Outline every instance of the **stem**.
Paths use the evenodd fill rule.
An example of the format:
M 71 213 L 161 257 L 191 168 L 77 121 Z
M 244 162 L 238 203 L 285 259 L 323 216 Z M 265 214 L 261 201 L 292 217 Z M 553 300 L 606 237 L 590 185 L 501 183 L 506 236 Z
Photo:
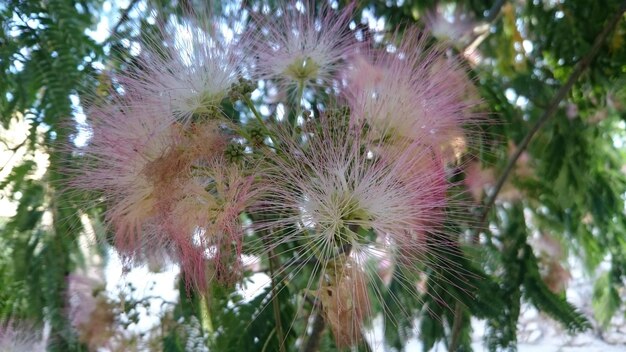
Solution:
M 449 352 L 453 352 L 457 350 L 459 345 L 459 341 L 461 333 L 463 313 L 463 304 L 459 301 L 456 302 L 454 316 L 454 320 L 451 333 L 451 339 L 450 344 L 448 350 Z
M 140 0 L 132 0 L 125 10 L 123 11 L 119 21 L 115 24 L 111 31 L 111 34 L 108 40 L 118 33 L 117 32 L 122 24 L 127 20 L 131 11 L 139 1 Z
M 282 324 L 280 312 L 280 303 L 278 299 L 278 294 L 276 278 L 275 272 L 275 268 L 280 266 L 277 258 L 274 253 L 273 249 L 269 249 L 269 261 L 272 295 L 272 300 L 273 312 L 275 320 L 276 326 L 276 333 L 279 344 L 279 352 L 285 352 L 285 340 L 284 333 L 282 328 Z
M 273 135 L 265 123 L 265 122 L 256 108 L 253 103 L 250 97 L 244 95 L 243 100 L 246 105 L 252 112 L 256 119 L 260 124 L 264 131 L 268 136 L 273 137 Z
M 273 329 L 270 333 L 268 337 L 261 350 L 261 352 L 265 352 L 266 351 L 270 341 L 271 341 L 272 336 L 276 333 L 276 329 Z
M 300 80 L 298 86 L 296 97 L 296 109 L 294 119 L 293 130 L 295 134 L 298 118 L 302 113 L 302 101 L 305 84 L 303 80 Z
M 303 352 L 314 352 L 319 351 L 319 347 L 321 339 L 322 334 L 325 328 L 325 322 L 323 317 L 318 307 L 317 311 L 316 311 L 314 320 L 313 324 L 313 328 L 311 333 L 304 348 Z
M 211 317 L 210 310 L 210 299 L 209 295 L 204 294 L 202 298 L 202 310 L 203 314 L 202 319 L 202 326 L 205 330 L 205 332 L 213 333 L 214 331 L 213 323 Z
M 478 229 L 483 229 L 490 211 L 493 206 L 498 195 L 507 179 L 511 173 L 517 161 L 521 155 L 528 146 L 533 137 L 546 122 L 556 114 L 559 104 L 569 92 L 572 87 L 597 54 L 600 48 L 609 34 L 614 29 L 626 10 L 626 2 L 625 0 L 612 18 L 609 21 L 596 38 L 592 47 L 582 60 L 578 62 L 567 81 L 557 92 L 551 101 L 543 115 L 537 121 L 523 139 L 509 160 L 502 174 L 499 178 L 490 197 L 485 203 L 479 223 Z

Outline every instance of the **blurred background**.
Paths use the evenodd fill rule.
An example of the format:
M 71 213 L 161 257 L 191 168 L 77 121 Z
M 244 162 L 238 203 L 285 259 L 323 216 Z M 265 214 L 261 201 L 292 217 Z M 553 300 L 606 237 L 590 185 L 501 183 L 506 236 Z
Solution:
M 487 230 L 479 234 L 469 229 L 460 229 L 465 259 L 480 278 L 471 296 L 456 305 L 451 295 L 447 306 L 430 300 L 406 303 L 415 316 L 400 318 L 396 327 L 373 322 L 368 346 L 358 348 L 375 351 L 472 350 L 571 351 L 626 351 L 626 223 L 624 201 L 626 193 L 626 24 L 623 20 L 624 1 L 536 0 L 388 1 L 357 1 L 353 26 L 380 43 L 398 26 L 415 25 L 429 29 L 433 39 L 444 43 L 465 61 L 483 102 L 480 110 L 490 115 L 476 153 L 480 160 L 467 162 L 459 177 L 476 218 L 483 217 Z M 225 33 L 233 32 L 232 24 L 243 24 L 260 2 L 212 2 L 193 0 L 3 0 L 0 11 L 0 325 L 21 322 L 52 351 L 277 351 L 272 312 L 260 310 L 267 293 L 262 283 L 268 277 L 250 267 L 246 281 L 229 291 L 216 287 L 206 296 L 188 294 L 178 280 L 178 269 L 156 258 L 140 267 L 126 268 L 108 243 L 110 239 L 102 222 L 102 208 L 87 206 L 84 199 L 63 187 L 67 163 L 80 162 L 69 146 L 89 143 L 89 118 L 82 112 L 87 92 L 106 92 L 110 83 L 107 71 L 116 70 L 140 51 L 141 36 L 154 33 L 158 25 L 190 12 L 183 9 L 204 9 L 218 15 L 215 26 Z M 255 100 L 269 114 L 276 110 L 259 90 Z M 327 331 L 321 341 L 321 351 L 335 351 Z M 454 290 L 441 281 L 441 292 Z M 342 1 L 332 3 L 333 8 L 347 5 Z M 288 312 L 290 300 L 286 297 L 283 308 Z M 515 155 L 516 163 L 506 166 Z

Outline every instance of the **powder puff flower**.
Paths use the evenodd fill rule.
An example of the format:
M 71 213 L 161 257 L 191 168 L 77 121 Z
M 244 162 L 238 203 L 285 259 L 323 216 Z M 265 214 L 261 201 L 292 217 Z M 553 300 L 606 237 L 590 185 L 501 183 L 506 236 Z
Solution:
M 212 116 L 219 109 L 222 99 L 226 97 L 231 87 L 242 73 L 242 63 L 244 56 L 236 51 L 237 39 L 232 39 L 229 43 L 209 29 L 208 19 L 196 18 L 195 20 L 189 19 L 182 23 L 172 22 L 160 29 L 161 39 L 146 40 L 136 62 L 118 79 L 125 89 L 143 97 L 148 104 L 155 104 L 169 111 L 180 121 L 185 122 L 198 115 Z
M 74 185 L 79 188 L 104 192 L 109 206 L 107 217 L 115 232 L 116 247 L 131 260 L 155 252 L 161 254 L 166 250 L 171 258 L 180 263 L 188 284 L 200 288 L 205 288 L 210 275 L 222 282 L 232 282 L 239 264 L 243 229 L 239 221 L 239 216 L 259 189 L 251 190 L 252 177 L 246 176 L 241 169 L 222 158 L 228 140 L 220 130 L 220 124 L 213 120 L 182 125 L 166 115 L 144 106 L 119 103 L 104 108 L 94 108 L 90 113 L 92 120 L 92 137 L 84 153 L 90 163 L 74 181 Z M 120 101 L 132 100 L 132 97 L 118 97 Z M 214 272 L 207 275 L 209 261 Z
M 169 214 L 163 218 L 163 226 L 167 228 L 181 248 L 181 266 L 189 280 L 188 284 L 192 284 L 199 288 L 206 287 L 207 280 L 214 279 L 219 282 L 229 284 L 238 280 L 242 265 L 241 258 L 244 229 L 239 217 L 256 199 L 264 188 L 254 181 L 261 174 L 247 175 L 238 165 L 230 164 L 223 158 L 216 158 L 208 162 L 194 166 L 193 177 L 188 179 L 181 189 L 181 197 L 175 201 Z
M 86 148 L 80 150 L 86 160 L 71 184 L 78 189 L 102 192 L 108 206 L 106 217 L 114 232 L 116 248 L 129 259 L 140 259 L 145 253 L 153 250 L 162 252 L 166 247 L 176 252 L 179 245 L 161 224 L 162 218 L 171 211 L 173 203 L 179 198 L 184 184 L 190 176 L 191 167 L 194 163 L 221 155 L 226 145 L 226 139 L 220 132 L 218 122 L 210 121 L 184 126 L 176 122 L 173 117 L 153 107 L 135 103 L 135 95 L 127 94 L 123 96 L 115 96 L 109 105 L 102 107 L 96 105 L 88 111 L 91 121 L 91 138 Z
M 116 334 L 114 330 L 116 321 L 114 310 L 104 294 L 105 286 L 103 281 L 84 274 L 75 273 L 68 276 L 68 287 L 67 292 L 69 309 L 68 313 L 71 324 L 78 332 L 79 340 L 89 346 L 91 351 L 107 346 Z
M 474 161 L 466 165 L 464 183 L 473 198 L 477 203 L 481 201 L 483 197 L 486 188 L 495 185 L 495 179 L 494 170 L 490 168 L 488 169 L 483 169 L 479 161 Z
M 352 111 L 353 123 L 358 124 L 365 122 L 371 127 L 381 140 L 385 140 L 390 144 L 402 144 L 413 141 L 418 141 L 434 147 L 438 151 L 452 150 L 449 154 L 456 157 L 458 153 L 459 138 L 463 136 L 463 125 L 474 123 L 480 118 L 472 110 L 478 102 L 474 95 L 471 82 L 466 77 L 459 64 L 447 57 L 440 47 L 428 47 L 424 35 L 414 30 L 409 30 L 404 36 L 398 47 L 389 46 L 387 51 L 373 55 L 373 59 L 370 63 L 364 57 L 348 70 L 344 94 Z M 467 143 L 461 140 L 461 145 Z
M 351 258 L 346 259 L 338 259 L 330 263 L 331 267 L 327 268 L 329 280 L 323 280 L 318 291 L 324 317 L 334 335 L 337 347 L 344 348 L 355 345 L 362 340 L 361 327 L 366 318 L 370 315 L 371 310 L 368 292 L 368 279 L 360 266 Z
M 304 261 L 316 260 L 316 273 L 320 275 L 318 287 L 345 291 L 345 284 L 361 280 L 353 274 L 349 277 L 335 274 L 353 265 L 363 267 L 367 260 L 379 261 L 393 259 L 398 266 L 414 271 L 423 263 L 424 254 L 430 241 L 429 234 L 440 231 L 445 217 L 445 207 L 449 205 L 444 196 L 448 187 L 442 162 L 418 141 L 402 149 L 398 148 L 395 155 L 377 155 L 374 151 L 379 147 L 361 128 L 347 126 L 347 116 L 338 116 L 324 117 L 307 125 L 305 142 L 294 141 L 286 131 L 275 132 L 283 153 L 268 153 L 268 157 L 277 167 L 266 177 L 272 197 L 265 200 L 264 207 L 268 214 L 277 214 L 275 218 L 269 219 L 264 226 L 270 229 L 288 229 L 286 234 L 274 237 L 271 249 L 286 243 L 296 243 L 297 257 Z M 337 334 L 345 340 L 352 340 L 353 334 L 344 331 Z M 352 311 L 351 315 L 365 317 L 364 312 Z M 344 264 L 337 268 L 337 263 L 342 257 Z M 314 275 L 310 279 L 309 286 L 313 285 Z
M 91 138 L 87 146 L 79 151 L 85 156 L 86 163 L 80 165 L 79 174 L 71 183 L 75 188 L 91 191 L 100 191 L 109 205 L 106 216 L 115 231 L 116 248 L 127 254 L 136 254 L 141 244 L 141 235 L 148 220 L 156 215 L 157 195 L 158 189 L 154 180 L 159 180 L 163 187 L 175 165 L 158 168 L 175 150 L 180 141 L 180 133 L 171 117 L 143 104 L 132 105 L 133 97 L 129 95 L 114 97 L 110 105 L 102 106 L 94 105 L 88 112 L 91 122 L 90 128 Z
M 451 43 L 458 48 L 462 48 L 470 43 L 474 34 L 474 29 L 476 25 L 462 10 L 461 6 L 455 6 L 452 12 L 448 9 L 439 7 L 426 13 L 425 18 L 426 25 L 434 37 L 444 42 Z
M 291 215 L 281 220 L 303 225 L 297 232 L 306 237 L 311 236 L 309 229 L 318 234 L 312 238 L 316 256 L 322 259 L 332 257 L 344 246 L 360 247 L 361 235 L 355 232 L 355 228 L 370 230 L 396 243 L 405 242 L 406 233 L 421 234 L 435 230 L 442 222 L 440 211 L 447 205 L 445 198 L 447 183 L 443 166 L 437 156 L 417 142 L 405 148 L 398 148 L 395 155 L 376 155 L 371 152 L 380 146 L 357 128 L 345 126 L 334 118 L 325 117 L 313 123 L 317 128 L 307 136 L 306 143 L 301 144 L 281 132 L 277 132 L 282 147 L 289 157 L 268 154 L 277 167 L 274 172 L 269 172 L 268 179 L 275 200 L 268 203 L 268 208 L 282 215 Z M 402 245 L 418 246 L 417 242 Z M 368 143 L 370 149 L 364 148 Z
M 0 323 L 0 351 L 7 352 L 22 352 L 26 351 L 33 352 L 46 352 L 46 346 L 45 341 L 42 340 L 41 333 L 36 332 L 31 328 L 25 325 L 9 321 L 10 322 Z
M 345 7 L 340 11 L 336 11 L 330 8 L 328 4 L 318 4 L 310 2 L 291 2 L 280 8 L 277 16 L 266 14 L 256 16 L 259 35 L 252 50 L 258 57 L 253 77 L 260 79 L 273 79 L 286 85 L 297 85 L 301 88 L 307 84 L 330 84 L 338 72 L 343 68 L 347 58 L 354 53 L 358 43 L 348 27 L 352 11 L 352 6 Z

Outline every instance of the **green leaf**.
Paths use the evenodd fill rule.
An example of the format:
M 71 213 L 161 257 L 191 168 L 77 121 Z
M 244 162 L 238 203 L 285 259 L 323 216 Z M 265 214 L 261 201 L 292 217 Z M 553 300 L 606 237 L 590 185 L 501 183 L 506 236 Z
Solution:
M 594 285 L 592 303 L 594 314 L 602 326 L 606 328 L 622 303 L 620 296 L 613 282 L 612 283 L 610 272 L 604 272 L 596 281 Z

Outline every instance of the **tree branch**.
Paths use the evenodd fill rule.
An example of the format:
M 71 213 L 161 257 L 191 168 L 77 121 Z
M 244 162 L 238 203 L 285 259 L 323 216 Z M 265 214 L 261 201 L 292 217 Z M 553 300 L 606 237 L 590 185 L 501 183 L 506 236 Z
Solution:
M 451 334 L 450 344 L 448 350 L 450 352 L 455 352 L 458 348 L 461 332 L 462 325 L 463 309 L 463 304 L 459 301 L 457 301 L 455 306 L 454 319 Z
M 590 50 L 575 67 L 565 84 L 559 89 L 549 104 L 544 113 L 532 127 L 518 146 L 514 153 L 509 160 L 503 172 L 499 178 L 493 191 L 483 207 L 477 229 L 479 231 L 485 227 L 489 213 L 494 204 L 496 199 L 504 184 L 510 175 L 518 159 L 527 147 L 534 136 L 547 121 L 554 116 L 558 109 L 559 104 L 566 96 L 575 83 L 590 64 L 599 51 L 607 37 L 614 29 L 626 11 L 626 1 L 624 1 L 616 13 L 608 22 L 603 29 L 597 36 Z M 449 351 L 454 352 L 458 347 L 463 315 L 463 306 L 461 302 L 457 301 L 455 308 Z M 490 15 L 496 12 L 490 11 Z M 498 1 L 503 4 L 505 1 Z
M 270 272 L 272 295 L 272 300 L 273 312 L 275 320 L 276 326 L 276 333 L 279 344 L 279 348 L 280 352 L 285 352 L 285 337 L 283 331 L 283 329 L 280 312 L 280 304 L 278 296 L 277 282 L 276 277 L 275 268 L 279 266 L 278 262 L 273 250 L 271 248 L 269 251 L 269 260 Z
M 626 10 L 626 1 L 624 1 L 616 13 L 610 19 L 603 29 L 598 35 L 595 40 L 592 47 L 589 51 L 575 67 L 565 84 L 561 87 L 553 98 L 542 116 L 536 122 L 520 143 L 508 162 L 497 182 L 491 195 L 484 205 L 479 223 L 478 230 L 484 228 L 489 213 L 494 204 L 496 199 L 504 184 L 510 175 L 518 159 L 527 147 L 534 136 L 547 121 L 554 116 L 558 109 L 559 104 L 566 96 L 572 87 L 581 75 L 588 67 L 598 52 L 607 37 L 617 25 Z
M 315 352 L 319 351 L 319 347 L 321 339 L 322 334 L 325 328 L 325 322 L 319 307 L 316 310 L 312 331 L 310 335 L 304 348 L 303 352 Z
M 7 146 L 7 151 L 11 151 L 12 153 L 1 168 L 0 167 L 0 172 L 3 172 L 5 168 L 9 165 L 13 158 L 17 153 L 17 151 L 21 148 L 28 142 L 29 138 L 27 136 L 26 139 L 14 147 L 13 148 L 9 148 L 7 143 L 5 141 L 1 141 Z
M 122 24 L 128 19 L 130 12 L 136 5 L 139 1 L 140 0 L 132 0 L 124 11 L 123 11 L 121 16 L 119 20 L 112 29 L 109 38 L 113 37 L 117 32 Z
M 484 20 L 484 24 L 480 26 L 486 25 L 487 27 L 484 33 L 481 33 L 474 38 L 461 52 L 464 53 L 472 52 L 488 37 L 489 33 L 488 27 L 494 22 L 499 15 L 502 8 L 506 2 L 506 0 L 498 0 L 491 8 L 488 13 Z
M 488 14 L 485 18 L 485 22 L 490 23 L 495 20 L 504 4 L 506 3 L 506 0 L 497 0 L 493 5 Z

